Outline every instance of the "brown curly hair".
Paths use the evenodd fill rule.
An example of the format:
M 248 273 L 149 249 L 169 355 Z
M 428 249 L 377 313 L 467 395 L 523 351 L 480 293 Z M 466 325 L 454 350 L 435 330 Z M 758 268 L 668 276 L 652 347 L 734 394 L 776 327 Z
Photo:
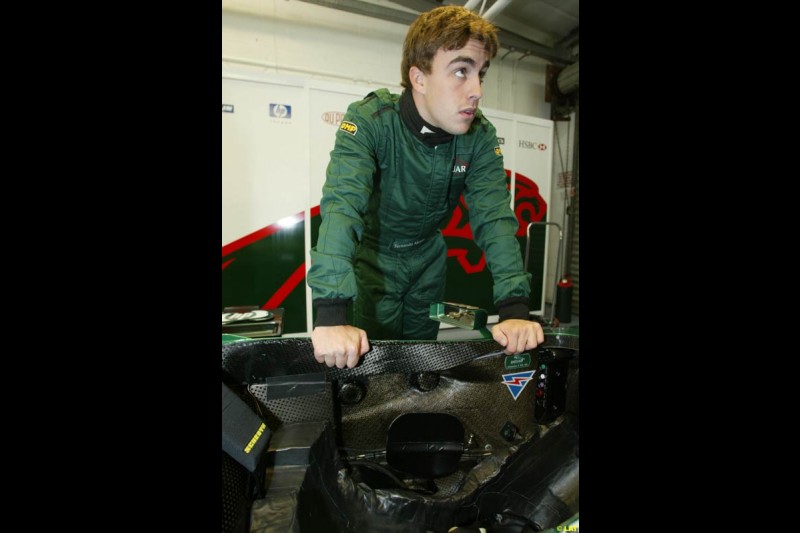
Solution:
M 414 65 L 426 73 L 430 73 L 433 57 L 440 48 L 448 51 L 463 48 L 471 38 L 484 44 L 490 59 L 495 58 L 499 45 L 495 26 L 472 11 L 462 6 L 449 5 L 436 8 L 421 14 L 410 26 L 404 42 L 401 66 L 402 86 L 408 90 L 411 86 L 408 70 Z

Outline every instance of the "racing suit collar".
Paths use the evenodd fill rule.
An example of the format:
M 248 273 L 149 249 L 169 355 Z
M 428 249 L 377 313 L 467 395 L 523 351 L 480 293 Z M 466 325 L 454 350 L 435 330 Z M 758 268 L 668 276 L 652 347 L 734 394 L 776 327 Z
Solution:
M 401 96 L 400 103 L 400 116 L 404 123 L 415 136 L 431 147 L 452 141 L 453 135 L 426 122 L 420 115 L 414 103 L 413 99 L 409 90 L 404 90 Z

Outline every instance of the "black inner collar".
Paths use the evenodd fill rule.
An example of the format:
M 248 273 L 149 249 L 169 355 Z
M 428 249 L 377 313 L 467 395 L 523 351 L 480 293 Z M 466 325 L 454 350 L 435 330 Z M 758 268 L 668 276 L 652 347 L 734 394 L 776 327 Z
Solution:
M 446 143 L 452 141 L 453 135 L 426 122 L 420 115 L 415 104 L 410 90 L 404 90 L 401 96 L 400 103 L 400 116 L 407 127 L 420 139 L 428 146 L 433 146 Z M 423 134 L 423 127 L 425 132 Z

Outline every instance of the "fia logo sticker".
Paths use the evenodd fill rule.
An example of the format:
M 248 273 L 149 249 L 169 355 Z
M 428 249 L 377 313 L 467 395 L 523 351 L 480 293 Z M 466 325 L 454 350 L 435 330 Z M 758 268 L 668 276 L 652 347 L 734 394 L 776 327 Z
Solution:
M 510 374 L 502 374 L 503 382 L 508 388 L 515 401 L 532 378 L 534 371 L 526 371 Z

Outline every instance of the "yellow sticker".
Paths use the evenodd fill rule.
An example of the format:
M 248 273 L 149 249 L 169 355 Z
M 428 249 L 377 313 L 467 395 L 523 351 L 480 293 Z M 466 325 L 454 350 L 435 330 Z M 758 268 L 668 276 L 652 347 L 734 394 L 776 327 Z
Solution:
M 247 445 L 244 449 L 244 452 L 249 454 L 252 449 L 263 433 L 266 428 L 265 424 L 262 423 Z
M 354 135 L 357 133 L 358 128 L 356 124 L 346 121 L 342 121 L 340 125 L 339 129 L 343 131 L 351 134 Z

